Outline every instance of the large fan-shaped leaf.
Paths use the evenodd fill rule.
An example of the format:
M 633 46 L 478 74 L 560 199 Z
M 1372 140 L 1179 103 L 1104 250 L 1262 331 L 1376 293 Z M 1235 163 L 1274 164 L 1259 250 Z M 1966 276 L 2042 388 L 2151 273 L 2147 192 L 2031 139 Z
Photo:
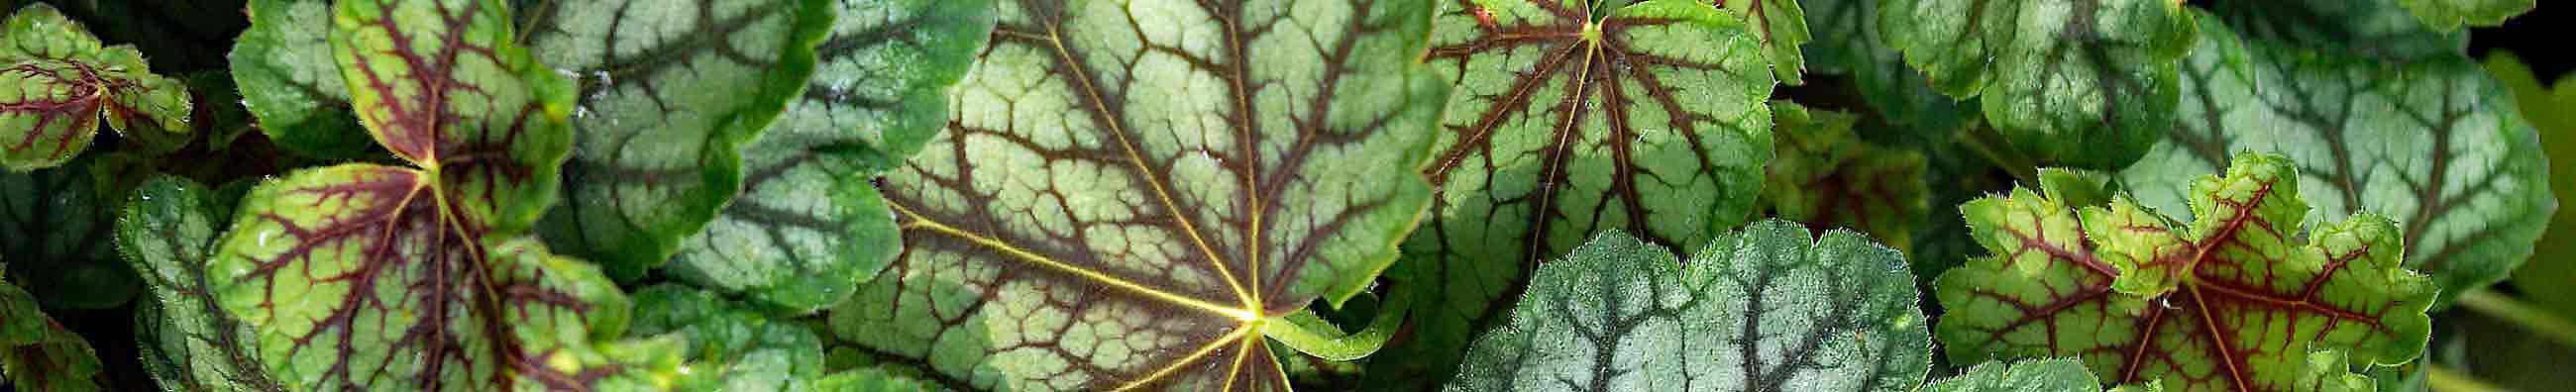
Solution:
M 1923 383 L 1930 363 L 1930 341 L 1914 286 L 1900 254 L 1848 231 L 1830 231 L 1817 240 L 1800 224 L 1770 219 L 1714 239 L 1708 247 L 1684 263 L 1662 248 L 1613 231 L 1538 269 L 1530 290 L 1514 309 L 1510 323 L 1479 339 L 1449 391 L 1912 391 Z
M 1216 5 L 1165 1 L 1006 1 L 992 41 L 955 91 L 959 114 L 920 156 L 884 179 L 884 193 L 904 230 L 905 253 L 835 316 L 839 329 L 910 337 L 909 343 L 872 347 L 929 363 L 952 376 L 1020 390 L 1118 389 L 1181 390 L 1285 390 L 1285 382 L 1259 332 L 1269 317 L 1295 312 L 1317 299 L 1336 304 L 1363 289 L 1395 258 L 1394 245 L 1427 207 L 1429 187 L 1418 178 L 1447 89 L 1419 59 L 1431 2 L 1263 0 Z M 984 347 L 957 346 L 980 332 L 990 340 Z
M 1387 389 L 1418 389 L 1450 373 L 1474 332 L 1496 322 L 1505 298 L 1515 295 L 1538 261 L 1559 257 L 1598 230 L 1619 228 L 1666 246 L 1697 246 L 1721 230 L 1741 223 L 1753 209 L 1762 185 L 1762 167 L 1771 157 L 1770 115 L 1764 103 L 1774 85 L 1759 36 L 1737 19 L 1702 2 L 1667 0 L 1617 6 L 1587 1 L 1516 0 L 1484 2 L 1449 2 L 1435 23 L 1430 63 L 1458 84 L 1427 176 L 1442 190 L 1431 219 L 1405 243 L 1406 260 L 1396 274 L 1426 297 L 1412 313 L 1415 338 L 1391 348 L 1387 354 L 1420 360 L 1378 362 L 1368 384 Z
M 891 213 L 869 180 L 911 155 L 946 123 L 950 112 L 948 89 L 964 74 L 993 25 L 993 2 L 980 0 L 849 0 L 832 2 L 840 15 L 819 49 L 820 70 L 768 132 L 743 152 L 742 196 L 716 214 L 706 230 L 686 240 L 668 268 L 675 277 L 707 287 L 746 292 L 768 304 L 808 312 L 836 303 L 855 291 L 854 285 L 885 269 L 901 246 Z
M 174 392 L 280 392 L 286 389 L 258 362 L 255 331 L 222 309 L 207 286 L 208 263 L 235 201 L 188 180 L 161 175 L 144 182 L 125 205 L 115 231 L 118 248 L 150 285 L 152 297 L 138 300 L 136 319 L 142 362 L 165 391 Z
M 243 103 L 259 121 L 259 128 L 274 143 L 287 151 L 314 157 L 335 158 L 360 156 L 373 146 L 349 110 L 350 91 L 330 59 L 331 2 L 327 0 L 248 0 L 247 9 L 252 25 L 236 40 L 228 60 L 234 82 L 241 87 Z
M 492 391 L 497 390 L 627 390 L 652 388 L 662 365 L 676 366 L 675 341 L 612 342 L 622 331 L 629 309 L 624 295 L 590 264 L 549 254 L 526 230 L 554 199 L 555 175 L 570 145 L 565 123 L 572 87 L 513 43 L 507 10 L 496 0 L 439 2 L 346 0 L 335 5 L 330 43 L 360 121 L 384 147 L 413 167 L 349 164 L 294 172 L 255 188 L 244 199 L 231 232 L 220 240 L 208 280 L 220 306 L 256 331 L 260 362 L 290 390 Z
M 2430 322 L 2425 313 L 2437 290 L 2429 279 L 2400 267 L 2401 241 L 2396 224 L 2366 212 L 2338 224 L 2300 225 L 2308 212 L 2295 164 L 2278 155 L 2239 154 L 2224 176 L 2206 176 L 2194 182 L 2190 205 L 2197 218 L 2187 225 L 2174 223 L 2124 196 L 2111 196 L 2101 177 L 2060 171 L 2042 172 L 2042 193 L 2023 188 L 1961 205 L 1975 236 L 1992 254 L 1942 275 L 1937 282 L 1939 300 L 1948 311 L 1936 331 L 1954 361 L 1973 362 L 1988 358 L 2077 357 L 2111 383 L 2158 383 L 2171 392 L 2287 390 L 2300 379 L 2309 349 L 2350 351 L 2353 365 L 2393 365 L 2413 360 L 2425 345 Z
M 647 0 L 574 0 L 547 2 L 528 11 L 526 43 L 547 64 L 569 72 L 580 86 L 580 102 L 572 118 L 576 152 L 566 166 L 564 198 L 573 201 L 551 211 L 542 230 L 549 244 L 560 251 L 598 261 L 619 279 L 631 279 L 671 258 L 686 237 L 697 233 L 740 190 L 742 175 L 740 149 L 764 130 L 799 90 L 814 68 L 814 46 L 830 26 L 833 11 L 828 0 L 740 0 L 679 2 Z
M 2169 0 L 1900 0 L 1881 4 L 1879 19 L 1889 45 L 1901 49 L 1907 62 L 1926 73 L 1939 90 L 1955 97 L 1980 97 L 1985 117 L 2015 145 L 2039 158 L 2087 168 L 2118 168 L 2136 160 L 2173 119 L 2177 96 L 2174 63 L 2194 45 L 2193 21 L 2180 2 Z
M 129 46 L 105 46 L 78 23 L 68 19 L 51 6 L 40 3 L 20 8 L 0 24 L 0 68 L 0 97 L 0 170 L 15 172 L 58 166 L 85 149 L 97 130 L 101 119 L 119 132 L 184 132 L 190 109 L 189 97 L 179 80 L 152 74 L 137 51 Z
M 2499 280 L 2527 258 L 2556 204 L 2546 184 L 2547 169 L 2533 129 L 2517 115 L 2511 98 L 2474 64 L 2457 56 L 2398 62 L 2303 50 L 2301 46 L 2236 36 L 2216 23 L 2203 23 L 2210 43 L 2185 61 L 2184 118 L 2146 158 L 2119 175 L 2143 204 L 2179 217 L 2192 195 L 2188 184 L 2194 177 L 2218 172 L 2233 152 L 2255 151 L 2290 155 L 2301 167 L 2299 180 L 2318 210 L 2306 217 L 2309 222 L 2365 210 L 2388 215 L 2402 225 L 2407 267 L 2431 274 L 2439 282 L 2445 304 L 2458 294 Z
M 56 168 L 27 173 L 0 172 L 0 255 L 13 261 L 6 265 L 7 273 L 48 307 L 90 309 L 113 308 L 133 297 L 141 285 L 134 271 L 118 261 L 112 236 L 114 217 L 114 185 L 101 184 L 93 168 L 100 167 L 98 158 L 81 157 Z

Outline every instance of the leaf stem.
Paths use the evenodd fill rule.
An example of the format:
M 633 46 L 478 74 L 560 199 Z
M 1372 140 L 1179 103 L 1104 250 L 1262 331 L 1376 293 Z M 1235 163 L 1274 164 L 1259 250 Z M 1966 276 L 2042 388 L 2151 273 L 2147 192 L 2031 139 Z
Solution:
M 2488 289 L 2478 289 L 2464 293 L 2456 299 L 2459 306 L 2514 324 L 2527 331 L 2566 347 L 2576 347 L 2576 324 L 2565 317 L 2533 306 L 2511 297 Z
M 2036 168 L 2032 161 L 2015 150 L 2003 136 L 1984 124 L 1970 124 L 1960 131 L 1962 144 L 1987 159 L 1993 165 L 2003 169 L 2024 184 L 2037 184 Z
M 1302 309 L 1297 312 L 1264 320 L 1261 329 L 1262 334 L 1303 353 L 1326 360 L 1340 362 L 1352 361 L 1367 357 L 1382 348 L 1400 327 L 1410 308 L 1409 290 L 1400 285 L 1389 293 L 1386 301 L 1380 305 L 1380 311 L 1362 331 L 1344 334 L 1338 327 L 1316 315 L 1311 309 Z
M 2503 391 L 2503 388 L 2483 380 L 2478 379 L 2471 375 L 2428 363 L 2420 364 L 2420 369 L 2425 373 L 2429 389 L 2436 392 L 2478 392 Z

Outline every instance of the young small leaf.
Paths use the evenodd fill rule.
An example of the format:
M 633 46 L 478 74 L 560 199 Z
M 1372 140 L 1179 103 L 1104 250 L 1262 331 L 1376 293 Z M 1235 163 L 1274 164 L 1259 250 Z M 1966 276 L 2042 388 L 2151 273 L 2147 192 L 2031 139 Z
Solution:
M 2300 220 L 2309 213 L 2293 163 L 2278 155 L 2241 154 L 2223 175 L 2195 180 L 2190 205 L 2197 218 L 2187 225 L 2174 223 L 2127 198 L 2111 194 L 2104 179 L 2060 171 L 2042 172 L 2042 193 L 2024 188 L 1961 205 L 1975 236 L 1992 254 L 1939 276 L 1937 297 L 1947 311 L 1936 331 L 1954 361 L 2072 356 L 2112 382 L 2124 384 L 2159 382 L 2168 390 L 2181 392 L 2287 390 L 2300 379 L 2308 349 L 2346 350 L 2353 365 L 2394 365 L 2413 360 L 2425 345 L 2430 321 L 2424 313 L 2437 291 L 2429 279 L 2400 267 L 2401 244 L 2397 227 L 2385 218 L 2363 212 L 2342 223 L 2303 229 Z
M 1445 8 L 1435 20 L 1430 63 L 1458 84 L 1427 175 L 1440 191 L 1428 221 L 1408 239 L 1396 277 L 1426 294 L 1412 313 L 1416 339 L 1388 348 L 1388 355 L 1424 360 L 1378 362 L 1367 385 L 1390 388 L 1433 383 L 1452 370 L 1475 331 L 1497 322 L 1505 299 L 1519 291 L 1528 270 L 1575 247 L 1597 230 L 1624 229 L 1657 244 L 1695 247 L 1728 227 L 1741 224 L 1754 209 L 1772 147 L 1769 112 L 1765 104 L 1774 84 L 1757 30 L 1702 1 L 1656 0 L 1610 7 L 1592 2 L 1515 0 L 1486 2 L 1441 1 Z
M 2173 121 L 2178 94 L 2174 64 L 2194 46 L 2193 20 L 2181 2 L 2170 0 L 1896 0 L 1881 4 L 1878 17 L 1890 45 L 1903 50 L 1906 61 L 1926 74 L 1940 91 L 1958 98 L 1980 97 L 1986 119 L 2015 145 L 2039 158 L 2081 167 L 2105 169 L 2122 167 L 2137 159 Z
M 1447 392 L 1563 391 L 1760 391 L 1877 392 L 1912 391 L 1923 383 L 1930 364 L 1930 339 L 1912 280 L 1900 254 L 1848 231 L 1830 231 L 1819 239 L 1795 222 L 1767 220 L 1719 237 L 1685 263 L 1663 249 L 1613 230 L 1537 271 L 1530 289 L 1513 310 L 1510 322 L 1479 339 Z
M 2534 129 L 2519 117 L 2509 95 L 2473 63 L 2459 56 L 2397 62 L 2305 49 L 2303 45 L 2239 36 L 2217 23 L 2203 23 L 2207 44 L 2183 64 L 2185 101 L 2183 117 L 2145 159 L 2118 174 L 2142 204 L 2184 219 L 2192 179 L 2224 169 L 2230 153 L 2252 151 L 2290 155 L 2300 166 L 2298 181 L 2318 210 L 2305 218 L 2311 222 L 2364 210 L 2388 215 L 2401 224 L 2407 268 L 2431 274 L 2442 291 L 2441 305 L 2459 294 L 2499 281 L 2529 256 L 2556 205 L 2547 182 L 2548 168 Z
M 17 10 L 0 25 L 0 68 L 0 97 L 0 171 L 19 172 L 61 165 L 86 148 L 102 120 L 120 132 L 185 132 L 191 105 L 184 86 L 178 80 L 152 74 L 137 51 L 129 46 L 105 46 L 78 23 L 66 18 L 52 6 L 38 3 Z
M 576 135 L 575 152 L 565 166 L 564 202 L 546 217 L 541 233 L 553 249 L 601 263 L 613 277 L 630 281 L 671 258 L 686 237 L 698 233 L 740 190 L 743 174 L 740 148 L 762 134 L 815 70 L 814 46 L 831 26 L 833 2 L 826 0 L 736 0 L 677 3 L 645 0 L 550 1 L 523 16 L 527 45 L 543 62 L 575 77 L 580 97 L 570 121 Z
M 1003 2 L 993 39 L 956 89 L 957 115 L 923 153 L 882 180 L 884 194 L 904 232 L 904 253 L 861 292 L 927 298 L 935 317 L 898 318 L 892 313 L 836 315 L 837 328 L 932 337 L 878 349 L 916 355 L 955 378 L 998 380 L 1001 388 L 1028 391 L 1092 389 L 1195 390 L 1281 390 L 1288 387 L 1259 331 L 1262 324 L 1316 302 L 1339 303 L 1366 288 L 1396 256 L 1395 245 L 1429 205 L 1429 186 L 1414 174 L 1424 166 L 1447 87 L 1420 59 L 1433 3 L 1408 1 L 1253 1 L 1243 4 L 1023 0 Z M 865 297 L 845 302 L 849 313 L 904 304 Z M 987 331 L 989 346 L 924 348 L 975 335 Z M 965 293 L 935 292 L 943 281 L 963 286 Z M 980 373 L 979 362 L 1000 374 Z

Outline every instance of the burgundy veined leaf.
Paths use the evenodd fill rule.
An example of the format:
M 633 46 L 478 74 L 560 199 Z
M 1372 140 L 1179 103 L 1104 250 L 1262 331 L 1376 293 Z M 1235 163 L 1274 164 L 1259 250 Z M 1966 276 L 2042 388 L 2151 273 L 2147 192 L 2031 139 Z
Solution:
M 1395 257 L 1394 245 L 1422 215 L 1430 189 L 1418 176 L 1448 88 L 1419 60 L 1431 13 L 1431 2 L 1358 0 L 1206 2 L 1017 0 L 1001 3 L 996 32 L 954 92 L 958 113 L 916 158 L 881 181 L 906 246 L 895 263 L 834 312 L 836 334 L 983 387 L 1025 391 L 1076 390 L 1277 391 L 1289 388 L 1261 331 L 1318 299 L 1337 304 L 1366 288 Z
M 0 32 L 0 102 L 0 170 L 21 171 L 58 166 L 86 148 L 104 118 L 109 127 L 126 132 L 184 132 L 190 109 L 189 97 L 179 80 L 151 74 L 138 51 L 129 46 L 104 46 L 83 27 L 47 4 L 37 3 L 10 14 Z
M 678 366 L 678 339 L 619 340 L 630 309 L 624 294 L 591 264 L 549 254 L 527 229 L 551 202 L 570 136 L 564 122 L 571 95 L 565 81 L 513 43 L 507 10 L 500 1 L 346 0 L 335 5 L 330 43 L 359 119 L 371 136 L 413 167 L 352 163 L 291 173 L 256 187 L 244 197 L 230 230 L 218 243 L 207 278 L 220 306 L 256 332 L 259 361 L 291 391 L 651 390 Z
M 2204 177 L 2194 183 L 2190 205 L 2197 218 L 2185 226 L 2159 215 L 2124 195 L 2113 196 L 2102 175 L 2051 170 L 2041 173 L 2042 194 L 2024 188 L 1961 205 L 1977 241 L 1995 253 L 1943 274 L 1937 281 L 1937 298 L 1949 310 L 1935 330 L 1954 362 L 2062 356 L 2077 357 L 2109 384 L 2160 383 L 2168 391 L 2279 391 L 2301 384 L 2311 349 L 2348 353 L 2348 366 L 2396 365 L 2413 360 L 2424 349 L 2430 321 L 2426 314 L 2437 288 L 2429 278 L 2401 267 L 2402 236 L 2391 220 L 2363 212 L 2341 223 L 2300 228 L 2309 207 L 2301 196 L 2296 165 L 2280 155 L 2239 154 L 2223 176 Z
M 1794 0 L 1712 0 L 1706 1 L 1744 19 L 1763 44 L 1766 56 L 1770 59 L 1773 73 L 1781 83 L 1792 85 L 1803 84 L 1805 61 L 1801 47 L 1812 39 L 1806 20 L 1805 12 L 1799 2 Z

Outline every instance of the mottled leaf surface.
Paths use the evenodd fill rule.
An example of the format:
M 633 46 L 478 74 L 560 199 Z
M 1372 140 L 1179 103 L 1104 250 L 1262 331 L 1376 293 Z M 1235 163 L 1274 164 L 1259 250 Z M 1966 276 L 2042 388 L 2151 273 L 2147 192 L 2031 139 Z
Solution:
M 363 156 L 374 145 L 360 127 L 349 106 L 350 89 L 338 73 L 327 40 L 333 26 L 330 0 L 250 0 L 246 6 L 252 23 L 235 42 L 228 62 L 235 84 L 241 86 L 242 102 L 258 121 L 260 130 L 274 143 L 287 151 L 318 158 L 343 158 Z
M 330 44 L 360 121 L 377 141 L 409 166 L 354 163 L 293 172 L 256 187 L 245 196 L 229 233 L 219 239 L 207 284 L 220 306 L 256 331 L 259 362 L 292 391 L 355 391 L 649 390 L 677 364 L 676 340 L 618 341 L 630 313 L 627 297 L 591 264 L 550 254 L 526 231 L 555 197 L 555 175 L 568 151 L 571 134 L 563 122 L 571 104 L 571 85 L 514 44 L 507 11 L 499 1 L 349 1 L 335 4 Z
M 2210 13 L 2242 35 L 2281 42 L 2289 46 L 2340 51 L 2371 58 L 2408 61 L 2429 58 L 2455 58 L 2467 50 L 2468 35 L 2466 31 L 2437 31 L 2418 20 L 2398 5 L 2398 0 L 2282 0 L 2274 1 L 2219 2 L 2209 5 Z
M 1678 260 L 1662 247 L 1613 231 L 1579 248 L 1565 258 L 1539 267 L 1529 292 L 1513 307 L 1511 321 L 1478 339 L 1456 379 L 1445 390 L 1454 392 L 1551 391 L 1913 391 L 1925 381 L 1931 352 L 1926 319 L 1916 304 L 1917 295 L 1901 255 L 1850 231 L 1829 231 L 1818 238 L 1795 222 L 1765 220 L 1736 233 L 1725 233 L 1688 261 Z
M 1926 384 L 1921 391 L 1928 392 L 2093 392 L 2102 390 L 2102 383 L 2079 361 L 2068 359 L 2041 359 L 2009 362 L 1987 362 L 1979 364 L 1954 377 Z
M 1979 97 L 1986 119 L 2014 145 L 2038 158 L 2086 168 L 2118 168 L 2136 160 L 2173 119 L 2178 94 L 2175 61 L 2190 51 L 2196 37 L 2192 17 L 2180 2 L 2169 0 L 1899 0 L 1880 4 L 1878 16 L 1888 44 L 1903 51 L 1907 62 L 1924 73 L 1941 92 L 1956 97 Z
M 2549 162 L 2549 186 L 2554 196 L 2576 195 L 2576 79 L 2562 76 L 2549 86 L 2544 86 L 2539 76 L 2508 52 L 2489 55 L 2483 67 L 2504 88 L 2512 93 L 2522 116 L 2538 131 Z M 2562 208 L 2552 215 L 2546 231 L 2536 245 L 2535 256 L 2512 273 L 2513 286 L 2534 304 L 2547 307 L 2561 315 L 2576 315 L 2576 286 L 2565 282 L 2576 282 L 2576 258 L 2555 255 L 2576 255 L 2576 209 Z
M 716 297 L 713 293 L 677 285 L 658 285 L 640 290 L 634 294 L 638 313 L 631 332 L 640 335 L 675 334 L 690 342 L 687 356 L 690 371 L 681 375 L 673 389 L 679 391 L 702 392 L 817 392 L 824 364 L 822 343 L 809 329 L 791 322 L 773 320 L 755 308 Z
M 2534 129 L 2519 117 L 2510 96 L 2471 61 L 2458 57 L 2396 62 L 2307 50 L 2303 46 L 2235 35 L 2210 22 L 2203 27 L 2210 43 L 2185 61 L 2183 118 L 2147 157 L 2118 175 L 2143 204 L 2189 221 L 2184 209 L 2194 177 L 2221 171 L 2231 153 L 2254 151 L 2287 155 L 2300 166 L 2298 181 L 2317 210 L 2304 217 L 2310 223 L 2363 210 L 2386 215 L 2401 225 L 2407 267 L 2434 276 L 2446 304 L 2456 295 L 2500 280 L 2528 257 L 2556 205 L 2546 182 L 2547 169 Z
M 83 157 L 56 168 L 26 173 L 0 172 L 0 258 L 7 258 L 7 274 L 49 308 L 108 309 L 123 304 L 134 296 L 141 284 L 134 271 L 118 260 L 113 239 L 115 188 L 100 181 L 93 171 L 99 159 Z
M 179 80 L 152 74 L 139 52 L 129 46 L 105 46 L 82 25 L 65 17 L 52 6 L 39 3 L 21 8 L 0 23 L 0 67 L 0 106 L 0 170 L 19 172 L 61 165 L 86 148 L 102 122 L 121 132 L 184 132 L 190 110 L 189 96 Z
M 1766 58 L 1771 59 L 1771 67 L 1776 78 L 1783 83 L 1794 85 L 1802 83 L 1805 66 L 1805 60 L 1801 47 L 1812 40 L 1804 12 L 1797 0 L 1711 0 L 1706 1 L 1741 18 L 1761 41 Z
M 884 270 L 901 248 L 892 212 L 869 181 L 914 153 L 946 124 L 952 106 L 948 90 L 965 72 L 992 29 L 994 8 L 991 1 L 909 0 L 843 0 L 830 2 L 839 16 L 817 49 L 818 70 L 765 134 L 742 152 L 741 195 L 713 217 L 706 230 L 684 240 L 667 270 L 677 278 L 706 287 L 747 293 L 762 302 L 800 312 L 825 308 L 857 292 L 856 284 Z
M 1769 110 L 1764 104 L 1774 85 L 1760 36 L 1742 21 L 1701 1 L 1656 1 L 1619 5 L 1580 1 L 1516 0 L 1483 2 L 1441 1 L 1444 9 L 1435 20 L 1430 64 L 1457 83 L 1427 176 L 1441 190 L 1428 220 L 1407 240 L 1397 276 L 1424 294 L 1412 314 L 1416 338 L 1389 348 L 1387 355 L 1423 360 L 1381 362 L 1368 385 L 1428 384 L 1451 372 L 1474 332 L 1498 322 L 1501 311 L 1539 261 L 1559 257 L 1599 230 L 1620 229 L 1665 246 L 1697 246 L 1724 229 L 1742 223 L 1754 208 L 1763 183 L 1762 167 L 1772 154 Z
M 33 296 L 8 282 L 0 281 L 0 385 L 28 392 L 92 392 L 100 390 L 101 363 L 87 342 L 43 313 Z
M 955 90 L 957 114 L 921 154 L 883 180 L 883 192 L 903 230 L 904 253 L 833 316 L 837 330 L 906 341 L 868 346 L 926 363 L 951 377 L 1018 390 L 1285 390 L 1286 383 L 1259 331 L 1262 324 L 1316 302 L 1339 303 L 1367 287 L 1396 257 L 1394 246 L 1429 206 L 1429 186 L 1418 179 L 1446 93 L 1446 83 L 1419 62 L 1433 4 L 1419 1 L 1264 1 L 1212 4 L 1147 1 L 1010 1 L 1000 5 L 993 39 Z M 990 344 L 967 346 L 979 335 Z
M 2339 223 L 2302 224 L 2310 209 L 2302 196 L 2297 164 L 2279 155 L 2241 154 L 2222 176 L 2203 176 L 2193 182 L 2190 203 L 2193 220 L 2180 224 L 2105 188 L 2108 180 L 2096 175 L 2043 170 L 2039 192 L 2024 187 L 1961 205 L 1973 234 L 1990 254 L 1939 276 L 1937 297 L 1947 311 L 1936 331 L 1954 362 L 2043 357 L 2075 357 L 2113 384 L 2159 383 L 2169 392 L 2290 390 L 2302 377 L 2310 350 L 2347 350 L 2352 366 L 2396 365 L 2413 360 L 2422 351 L 2431 324 L 2425 313 L 2437 288 L 2430 279 L 2400 266 L 2403 240 L 2396 224 L 2378 215 L 2363 212 Z
M 191 180 L 159 175 L 144 182 L 125 203 L 114 231 L 118 248 L 148 285 L 150 297 L 137 300 L 136 327 L 143 364 L 166 392 L 281 392 L 286 388 L 259 363 L 254 330 L 223 310 L 208 286 L 208 264 L 235 201 Z
M 576 137 L 573 157 L 566 163 L 562 204 L 545 218 L 542 234 L 555 250 L 600 262 L 615 278 L 632 279 L 671 258 L 686 237 L 697 234 L 740 190 L 743 174 L 740 150 L 763 131 L 797 93 L 814 69 L 814 46 L 829 27 L 833 11 L 829 0 L 735 0 L 680 2 L 643 0 L 566 0 L 540 3 L 523 16 L 528 47 L 546 64 L 571 74 L 579 86 L 579 101 L 570 120 Z
M 2506 19 L 2534 10 L 2538 0 L 2398 0 L 2398 4 L 2436 31 L 2451 31 L 2459 29 L 2462 25 L 2481 27 L 2501 25 Z
M 1785 101 L 1773 101 L 1777 155 L 1766 169 L 1769 184 L 1762 190 L 1773 217 L 1800 222 L 1816 228 L 1851 228 L 1901 251 L 1910 251 L 1918 228 L 1928 222 L 1926 160 L 1920 152 L 1883 146 L 1857 137 L 1853 130 L 1855 119 L 1851 114 L 1810 109 Z
M 1977 115 L 1975 101 L 1957 101 L 1940 93 L 1924 75 L 1907 65 L 1900 50 L 1890 45 L 1879 27 L 1877 0 L 1805 0 L 1800 2 L 1805 9 L 1817 39 L 1804 47 L 1811 69 L 1819 73 L 1846 75 L 1873 115 L 1885 123 L 1923 131 L 1944 132 L 1954 130 L 1964 121 Z

